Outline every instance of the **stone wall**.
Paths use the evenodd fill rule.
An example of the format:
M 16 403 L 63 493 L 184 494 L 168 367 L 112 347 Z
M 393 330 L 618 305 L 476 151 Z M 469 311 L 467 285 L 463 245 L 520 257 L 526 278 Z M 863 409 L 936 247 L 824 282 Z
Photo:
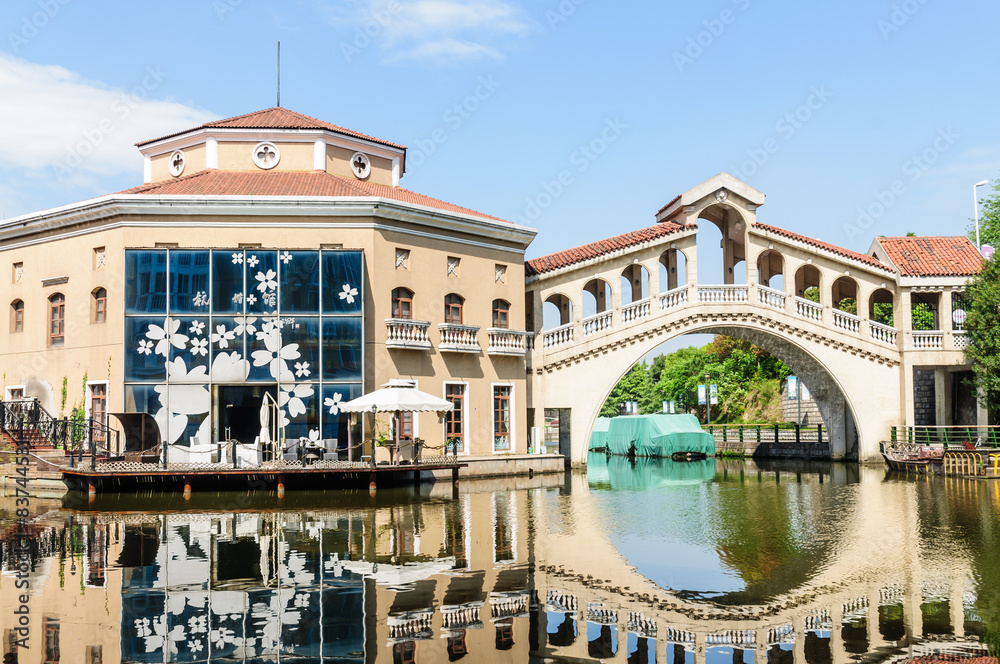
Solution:
M 919 369 L 915 368 L 913 380 L 914 390 L 914 426 L 936 426 L 935 373 L 933 369 Z

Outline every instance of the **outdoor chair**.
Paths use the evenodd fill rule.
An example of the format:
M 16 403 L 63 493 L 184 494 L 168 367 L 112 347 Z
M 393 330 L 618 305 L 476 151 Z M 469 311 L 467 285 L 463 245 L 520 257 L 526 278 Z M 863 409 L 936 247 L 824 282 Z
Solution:
M 299 461 L 300 447 L 299 441 L 296 440 L 288 443 L 282 454 L 282 459 L 285 461 Z

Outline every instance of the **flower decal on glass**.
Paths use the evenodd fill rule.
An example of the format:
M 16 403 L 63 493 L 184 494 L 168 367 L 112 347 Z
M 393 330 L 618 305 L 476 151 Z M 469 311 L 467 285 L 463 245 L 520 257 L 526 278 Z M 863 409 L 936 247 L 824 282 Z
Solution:
M 189 338 L 185 335 L 178 332 L 182 321 L 172 318 L 166 318 L 162 327 L 152 324 L 149 325 L 146 337 L 151 340 L 156 341 L 155 353 L 167 357 L 171 346 L 180 349 L 184 349 Z
M 136 349 L 139 354 L 150 355 L 153 351 L 154 346 L 152 342 L 144 339 L 139 341 L 139 347 Z
M 294 364 L 295 372 L 296 377 L 301 378 L 305 378 L 310 376 L 311 372 L 309 368 L 311 364 L 308 362 L 298 362 Z
M 246 264 L 251 268 L 255 268 L 259 264 L 259 260 L 256 255 L 252 255 L 247 259 Z
M 331 397 L 326 398 L 324 401 L 324 407 L 328 408 L 331 415 L 338 415 L 340 412 L 340 408 L 343 396 L 342 394 L 338 392 Z
M 293 258 L 291 254 L 287 251 L 283 251 L 279 256 L 279 260 L 281 260 L 284 265 L 287 265 Z
M 255 278 L 258 283 L 256 287 L 261 293 L 266 293 L 269 291 L 277 289 L 276 272 L 269 269 L 265 272 L 258 272 L 255 277 Z
M 244 264 L 244 254 L 241 252 L 237 252 L 232 254 L 232 264 Z
M 247 305 L 252 306 L 256 303 L 257 299 L 255 295 L 251 293 L 248 293 L 245 298 Z
M 194 336 L 198 336 L 203 334 L 205 327 L 205 323 L 201 321 L 194 321 L 189 328 L 189 333 Z
M 358 289 L 352 287 L 348 284 L 344 283 L 342 290 L 339 294 L 340 300 L 345 300 L 349 304 L 353 304 L 358 293 Z
M 288 361 L 300 359 L 300 354 L 297 343 L 287 345 L 282 347 L 278 329 L 272 327 L 271 331 L 258 333 L 258 338 L 264 342 L 265 350 L 257 350 L 252 353 L 254 367 L 268 366 L 271 376 L 281 381 L 294 382 L 295 378 L 288 366 Z
M 219 348 L 228 348 L 229 342 L 234 340 L 236 335 L 235 331 L 231 330 L 227 330 L 225 325 L 216 325 L 216 332 L 212 333 L 211 338 L 212 342 L 218 345 Z
M 308 384 L 298 384 L 296 385 L 282 385 L 278 400 L 279 406 L 283 408 L 287 405 L 288 415 L 293 418 L 306 413 L 307 409 L 303 400 L 313 396 L 314 392 L 313 386 Z
M 257 318 L 254 316 L 239 316 L 235 318 L 236 323 L 235 334 L 238 336 L 246 334 L 251 336 L 255 334 L 257 330 L 256 324 Z
M 204 338 L 197 338 L 191 341 L 191 351 L 194 356 L 207 356 L 208 352 L 207 345 L 208 347 L 208 340 Z

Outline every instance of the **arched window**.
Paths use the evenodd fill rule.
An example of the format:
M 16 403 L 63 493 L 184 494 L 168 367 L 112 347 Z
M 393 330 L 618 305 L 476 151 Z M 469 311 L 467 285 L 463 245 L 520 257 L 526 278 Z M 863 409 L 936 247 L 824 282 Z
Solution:
M 65 296 L 60 293 L 56 293 L 49 298 L 49 312 L 50 324 L 48 338 L 48 345 L 52 347 L 60 347 L 64 345 L 65 319 Z
M 10 333 L 18 333 L 23 332 L 24 316 L 24 302 L 21 300 L 16 300 L 11 303 Z
M 493 317 L 493 327 L 498 328 L 505 329 L 509 328 L 509 316 L 510 304 L 506 300 L 500 299 L 494 300 L 492 305 Z
M 464 300 L 461 296 L 452 293 L 445 296 L 445 318 L 444 322 L 447 324 L 463 324 L 463 312 Z
M 413 300 L 413 292 L 405 288 L 397 288 L 392 291 L 392 318 L 409 320 L 413 318 L 412 304 Z
M 97 324 L 106 322 L 107 318 L 107 292 L 105 288 L 98 288 L 92 292 L 92 321 Z

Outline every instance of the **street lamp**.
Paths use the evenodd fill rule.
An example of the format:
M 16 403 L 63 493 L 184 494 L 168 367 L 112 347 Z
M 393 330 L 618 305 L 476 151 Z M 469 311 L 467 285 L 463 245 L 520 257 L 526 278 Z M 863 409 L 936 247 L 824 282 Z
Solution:
M 706 402 L 706 425 L 711 425 L 710 412 L 711 398 L 709 380 L 710 382 L 710 373 L 706 372 L 705 376 L 706 384 L 705 392 Z
M 978 187 L 988 185 L 990 180 L 982 180 L 974 185 L 974 198 L 975 220 L 976 242 L 976 246 L 981 252 L 979 225 L 978 217 L 979 201 L 977 191 Z

